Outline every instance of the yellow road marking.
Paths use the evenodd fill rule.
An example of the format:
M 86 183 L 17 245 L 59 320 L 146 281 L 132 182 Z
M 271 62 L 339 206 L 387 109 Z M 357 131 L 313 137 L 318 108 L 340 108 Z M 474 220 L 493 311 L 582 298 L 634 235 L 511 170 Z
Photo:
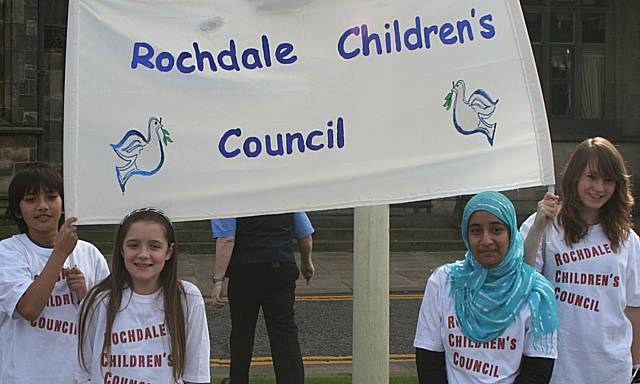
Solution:
M 306 296 L 296 296 L 294 301 L 352 301 L 354 296 L 350 295 L 312 295 Z M 390 294 L 389 297 L 390 300 L 422 300 L 423 296 L 423 293 L 412 293 L 410 294 Z M 205 304 L 212 304 L 210 297 L 205 297 Z M 225 304 L 228 304 L 228 301 L 225 297 L 224 300 Z
M 305 356 L 303 359 L 305 365 L 319 365 L 342 364 L 352 364 L 352 356 Z M 389 354 L 389 363 L 406 362 L 411 362 L 415 361 L 415 354 Z M 251 365 L 256 366 L 261 366 L 272 365 L 272 361 L 271 357 L 253 357 L 252 360 Z M 210 359 L 210 367 L 227 367 L 230 363 L 230 359 Z
M 302 358 L 306 365 L 319 365 L 342 364 L 352 364 L 352 356 L 306 356 Z M 296 301 L 349 301 L 353 300 L 353 295 L 336 295 L 332 296 L 326 295 L 318 295 L 316 296 L 296 296 Z M 389 363 L 406 362 L 415 362 L 415 354 L 389 354 Z M 408 300 L 423 299 L 423 293 L 417 293 L 413 294 L 389 294 L 390 300 Z M 272 361 L 271 357 L 253 357 L 250 365 L 257 366 L 261 366 L 272 365 Z M 227 367 L 230 363 L 230 359 L 210 359 L 210 367 Z
M 295 300 L 298 301 L 349 301 L 353 300 L 353 295 L 336 295 L 332 296 L 326 295 L 317 295 L 315 296 L 296 296 Z M 392 300 L 423 299 L 423 293 L 413 293 L 411 294 L 390 294 L 389 297 Z

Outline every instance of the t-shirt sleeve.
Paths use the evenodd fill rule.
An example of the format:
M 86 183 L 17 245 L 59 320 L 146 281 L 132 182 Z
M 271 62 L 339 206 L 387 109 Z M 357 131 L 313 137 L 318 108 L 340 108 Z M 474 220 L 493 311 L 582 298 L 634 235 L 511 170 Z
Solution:
M 533 330 L 531 323 L 531 317 L 529 307 L 524 307 L 521 313 L 526 313 L 524 342 L 523 355 L 530 357 L 549 358 L 556 359 L 557 355 L 558 343 L 557 330 L 551 335 L 541 337 L 537 339 L 534 337 Z
M 640 238 L 631 229 L 631 231 L 628 241 L 622 247 L 628 247 L 627 253 L 628 255 L 626 273 L 626 280 L 625 284 L 626 292 L 626 305 L 634 307 L 640 307 Z
M 33 281 L 27 258 L 26 249 L 20 249 L 16 244 L 14 239 L 10 238 L 0 242 L 0 312 L 4 313 L 13 318 L 19 316 L 16 310 L 17 304 L 20 299 L 29 287 Z
M 442 289 L 448 276 L 443 267 L 441 267 L 432 274 L 427 283 L 420 310 L 414 343 L 414 347 L 437 352 L 444 352 L 444 347 L 442 342 L 441 331 L 443 324 L 442 318 L 440 297 Z
M 295 212 L 293 215 L 294 232 L 294 236 L 298 239 L 303 238 L 310 235 L 314 233 L 314 229 L 306 213 L 304 212 Z
M 90 282 L 90 284 L 86 287 L 89 289 L 107 277 L 110 273 L 106 260 L 104 256 L 95 246 L 91 245 L 95 262 L 94 267 L 94 281 Z
M 187 296 L 188 310 L 187 317 L 185 367 L 183 376 L 183 380 L 189 382 L 210 382 L 210 342 L 203 297 L 197 287 L 189 283 L 183 282 Z
M 224 219 L 211 219 L 212 236 L 213 238 L 226 237 L 235 237 L 236 227 L 236 218 L 228 218 Z
M 519 231 L 522 237 L 522 241 L 524 242 L 531 228 L 535 221 L 536 213 L 534 213 L 525 220 L 520 227 Z M 542 242 L 545 240 L 543 236 L 537 250 L 536 259 L 536 269 L 539 273 L 542 271 L 544 264 L 544 259 L 542 253 Z

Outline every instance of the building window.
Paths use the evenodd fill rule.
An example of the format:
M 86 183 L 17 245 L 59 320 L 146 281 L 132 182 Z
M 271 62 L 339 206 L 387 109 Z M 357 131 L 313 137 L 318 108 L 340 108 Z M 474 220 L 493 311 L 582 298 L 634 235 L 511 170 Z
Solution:
M 607 29 L 610 15 L 610 0 L 521 0 L 527 26 L 550 119 L 556 118 L 580 120 L 591 119 L 610 119 L 615 106 L 606 104 L 612 102 L 613 98 L 607 91 L 608 78 L 613 83 L 613 74 L 606 72 L 613 67 L 608 61 L 613 55 L 607 55 L 607 40 L 610 33 Z

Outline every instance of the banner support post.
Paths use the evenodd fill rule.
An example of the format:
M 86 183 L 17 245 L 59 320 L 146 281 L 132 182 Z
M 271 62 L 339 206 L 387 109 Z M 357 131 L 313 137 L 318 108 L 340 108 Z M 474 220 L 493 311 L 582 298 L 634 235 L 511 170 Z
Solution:
M 388 383 L 389 377 L 389 205 L 354 208 L 354 214 L 353 305 L 353 370 L 352 381 L 358 383 L 381 384 Z

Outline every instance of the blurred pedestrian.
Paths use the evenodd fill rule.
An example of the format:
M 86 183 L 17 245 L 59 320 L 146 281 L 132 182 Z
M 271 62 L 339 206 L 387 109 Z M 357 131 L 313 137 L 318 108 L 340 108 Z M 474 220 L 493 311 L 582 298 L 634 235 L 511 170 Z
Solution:
M 213 283 L 212 300 L 219 309 L 225 305 L 222 295 L 224 278 L 228 275 L 228 294 L 232 325 L 230 341 L 231 362 L 230 377 L 232 384 L 244 384 L 249 382 L 249 373 L 258 312 L 262 309 L 268 333 L 277 384 L 296 384 L 304 382 L 304 370 L 294 313 L 295 286 L 299 274 L 293 252 L 292 237 L 297 239 L 301 257 L 300 271 L 308 283 L 314 276 L 315 270 L 312 260 L 312 238 L 313 228 L 306 214 L 300 212 L 284 214 L 212 220 L 212 230 L 216 243 L 216 259 Z

